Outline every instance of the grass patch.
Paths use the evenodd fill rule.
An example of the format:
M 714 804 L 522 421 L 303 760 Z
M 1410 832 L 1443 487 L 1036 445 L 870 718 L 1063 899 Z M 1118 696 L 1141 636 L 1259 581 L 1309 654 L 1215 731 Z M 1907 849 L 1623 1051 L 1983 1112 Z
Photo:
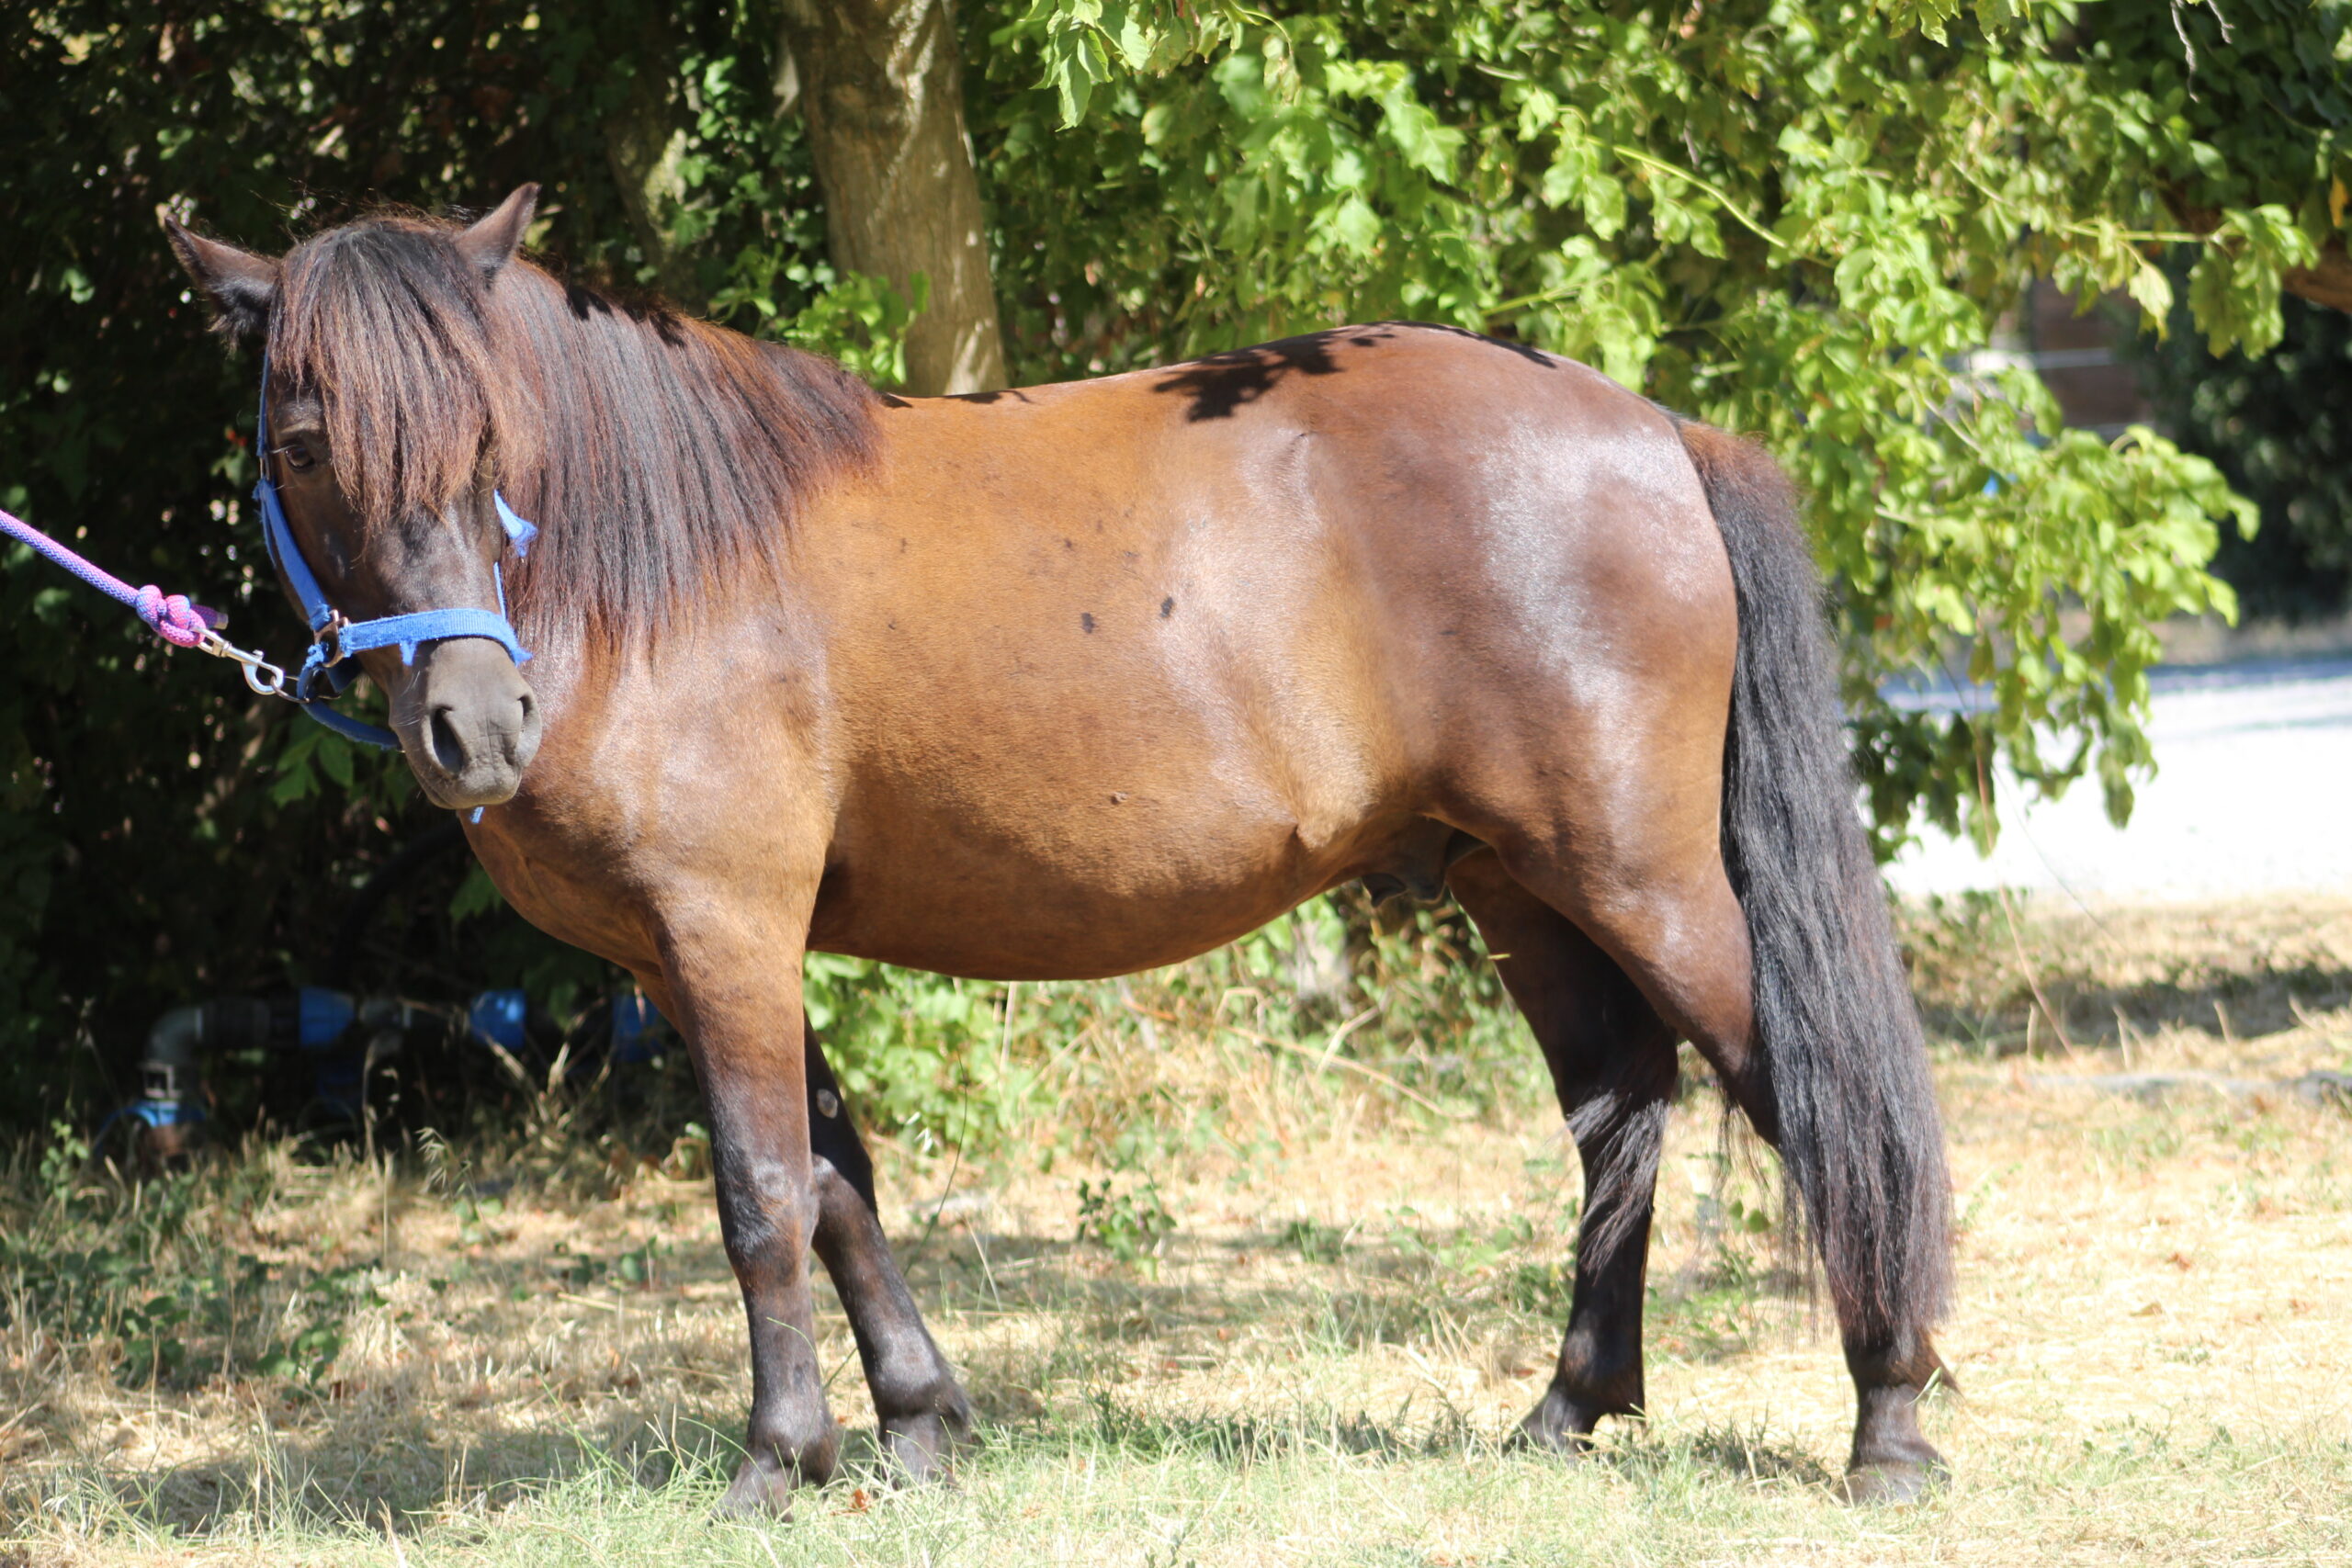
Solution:
M 1963 1393 L 1937 1401 L 1928 1423 L 1958 1472 L 1950 1492 L 1904 1513 L 1856 1513 L 1833 1499 L 1851 1406 L 1829 1326 L 1776 1258 L 1770 1196 L 1722 1146 L 1711 1094 L 1677 1108 L 1664 1167 L 1648 1305 L 1650 1421 L 1617 1427 L 1582 1464 L 1516 1451 L 1507 1439 L 1548 1378 L 1572 1276 L 1576 1161 L 1532 1093 L 1414 1100 L 1376 1081 L 1173 1018 L 1150 1044 L 1107 1032 L 1060 1046 L 1070 1095 L 1052 1123 L 1014 1134 L 1052 1158 L 956 1157 L 909 1132 L 879 1152 L 888 1219 L 940 1341 L 965 1372 L 982 1422 L 955 1488 L 900 1494 L 882 1484 L 847 1325 L 820 1289 L 820 1349 L 851 1437 L 843 1477 L 782 1524 L 715 1523 L 708 1516 L 736 1458 L 747 1391 L 741 1322 L 698 1145 L 552 1106 L 503 1142 L 486 1133 L 374 1164 L 261 1141 L 171 1179 L 133 1184 L 54 1139 L 14 1154 L 0 1186 L 0 1563 L 2098 1563 L 2351 1561 L 2352 1402 L 2330 1373 L 2352 1331 L 2352 1202 L 2343 1110 L 2281 1098 L 2177 1095 L 2149 1100 L 2064 1087 L 2118 1064 L 2285 1073 L 2343 1065 L 2352 1010 L 2293 987 L 2291 1008 L 2229 1010 L 2230 1031 L 2154 1013 L 2030 1063 L 1952 1029 L 1938 1049 L 1962 1224 L 1960 1308 L 1940 1338 Z M 2031 911 L 2023 945 L 2118 996 L 2163 965 L 2280 987 L 2278 954 L 2334 940 L 2326 910 L 2298 939 L 2269 912 L 2102 913 L 2113 947 Z M 1939 1019 L 1996 997 L 2016 950 L 1948 926 L 1917 973 Z M 1159 1116 L 1212 1088 L 1213 1127 Z M 647 1153 L 620 1163 L 594 1152 L 608 1135 Z

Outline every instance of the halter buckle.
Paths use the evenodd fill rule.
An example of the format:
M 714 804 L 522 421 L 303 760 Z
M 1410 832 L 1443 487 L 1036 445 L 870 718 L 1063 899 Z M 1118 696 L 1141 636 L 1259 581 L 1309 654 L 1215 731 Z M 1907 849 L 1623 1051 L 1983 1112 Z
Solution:
M 313 642 L 321 651 L 320 666 L 325 668 L 336 665 L 348 656 L 342 644 L 343 636 L 352 625 L 341 612 L 330 610 L 328 621 L 313 634 Z

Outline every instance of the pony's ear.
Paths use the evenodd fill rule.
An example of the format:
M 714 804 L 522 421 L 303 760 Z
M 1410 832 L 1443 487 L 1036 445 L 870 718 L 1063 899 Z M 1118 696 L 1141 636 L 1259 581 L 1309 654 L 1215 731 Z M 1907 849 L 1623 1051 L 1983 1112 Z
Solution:
M 540 187 L 535 183 L 519 186 L 492 212 L 464 230 L 455 242 L 461 255 L 480 270 L 486 282 L 492 279 L 516 255 L 535 209 Z
M 179 260 L 210 304 L 217 326 L 233 341 L 258 337 L 265 330 L 279 277 L 279 263 L 196 234 L 166 215 L 161 220 L 168 240 Z

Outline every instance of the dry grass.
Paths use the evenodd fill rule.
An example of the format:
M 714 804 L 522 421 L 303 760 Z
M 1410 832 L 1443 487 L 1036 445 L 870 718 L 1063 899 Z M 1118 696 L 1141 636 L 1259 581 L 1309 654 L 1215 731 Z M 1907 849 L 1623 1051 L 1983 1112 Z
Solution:
M 1183 1036 L 1088 1065 L 1089 1092 L 1160 1107 L 1224 1084 L 1218 1135 L 1178 1125 L 1120 1161 L 989 1168 L 885 1152 L 893 1226 L 941 1341 L 966 1372 L 987 1428 L 956 1490 L 893 1495 L 855 1472 L 779 1527 L 710 1524 L 746 1397 L 740 1309 L 718 1247 L 707 1181 L 645 1174 L 605 1198 L 579 1180 L 515 1179 L 494 1213 L 465 1174 L 305 1167 L 266 1148 L 208 1174 L 156 1256 L 176 1268 L 238 1252 L 276 1266 L 250 1286 L 235 1343 L 254 1348 L 332 1316 L 347 1342 L 320 1381 L 229 1366 L 125 1382 L 122 1325 L 66 1336 L 64 1306 L 19 1290 L 0 1314 L 0 1562 L 764 1563 L 2219 1562 L 2352 1561 L 2352 1396 L 2335 1369 L 2352 1333 L 2352 1181 L 2345 1111 L 2283 1094 L 2118 1096 L 2089 1082 L 2124 1069 L 2277 1078 L 2352 1065 L 2352 904 L 2233 910 L 2037 912 L 2018 935 L 2072 1047 L 2038 1021 L 2004 919 L 1981 909 L 1914 921 L 1962 1214 L 1961 1306 L 1941 1339 L 1964 1390 L 1929 1422 L 1960 1472 L 1949 1495 L 1907 1513 L 1856 1513 L 1830 1500 L 1851 1399 L 1825 1324 L 1770 1289 L 1769 1245 L 1733 1222 L 1761 1199 L 1720 1153 L 1710 1095 L 1677 1113 L 1654 1256 L 1649 1422 L 1578 1468 L 1496 1450 L 1548 1375 L 1575 1214 L 1573 1159 L 1531 1097 L 1483 1126 L 1421 1113 L 1375 1084 L 1283 1054 Z M 1179 1225 L 1148 1268 L 1077 1242 L 1079 1181 L 1110 1176 L 1130 1215 L 1154 1191 Z M 824 1319 L 838 1412 L 855 1427 L 871 1419 L 837 1313 Z M 356 1301 L 288 1283 L 342 1262 Z M 112 1235 L 143 1222 L 109 1209 Z

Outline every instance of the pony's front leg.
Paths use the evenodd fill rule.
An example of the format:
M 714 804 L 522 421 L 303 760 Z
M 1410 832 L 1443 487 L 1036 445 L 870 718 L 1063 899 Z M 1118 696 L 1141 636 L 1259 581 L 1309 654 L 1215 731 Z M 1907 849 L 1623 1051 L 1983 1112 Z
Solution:
M 952 1448 L 968 1433 L 972 1422 L 968 1402 L 924 1325 L 881 1226 L 872 1165 L 819 1040 L 803 1020 L 818 1214 L 815 1245 L 849 1318 L 876 1408 L 883 1448 L 910 1481 L 930 1479 L 943 1474 Z
M 715 1179 L 724 1245 L 743 1297 L 749 1329 L 753 1389 L 745 1457 L 720 1506 L 724 1512 L 787 1512 L 792 1489 L 828 1481 L 838 1461 L 839 1427 L 827 1404 L 816 1347 L 808 1258 L 820 1208 L 811 1153 L 799 960 L 806 929 L 754 914 L 740 919 L 708 909 L 668 935 L 663 968 L 708 1106 Z

